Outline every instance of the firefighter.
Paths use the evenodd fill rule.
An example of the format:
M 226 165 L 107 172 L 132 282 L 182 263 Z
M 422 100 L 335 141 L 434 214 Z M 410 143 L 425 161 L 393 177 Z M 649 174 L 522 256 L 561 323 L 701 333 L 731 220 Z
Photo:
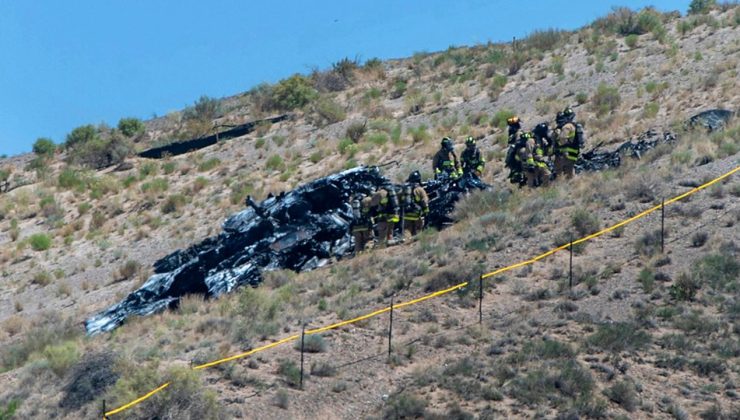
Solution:
M 441 142 L 441 149 L 434 155 L 432 164 L 435 175 L 435 179 L 446 177 L 453 179 L 457 179 L 463 174 L 457 157 L 454 151 L 454 146 L 452 141 L 449 137 L 445 137 Z
M 355 244 L 354 250 L 356 255 L 365 250 L 368 242 L 372 241 L 373 237 L 373 229 L 374 221 L 370 214 L 370 209 L 371 197 L 358 194 L 352 199 L 352 207 L 354 219 L 352 227 L 352 232 Z
M 403 206 L 403 210 L 404 228 L 410 231 L 411 235 L 413 236 L 420 232 L 424 225 L 424 219 L 429 212 L 429 199 L 421 183 L 421 176 L 419 171 L 414 171 L 409 176 L 402 195 L 401 205 Z
M 563 111 L 558 113 L 556 119 L 557 127 L 554 131 L 553 135 L 554 139 L 554 161 L 556 176 L 562 176 L 568 179 L 572 178 L 575 174 L 575 165 L 580 155 L 580 150 L 584 147 L 585 137 L 583 127 L 581 124 L 574 122 L 575 112 L 569 107 Z
M 380 245 L 387 245 L 392 240 L 393 230 L 396 223 L 399 222 L 399 204 L 395 189 L 392 185 L 388 184 L 378 189 L 372 196 L 369 204 L 370 214 L 375 219 L 377 230 L 377 243 Z
M 514 143 L 509 144 L 505 161 L 505 167 L 510 170 L 508 177 L 511 183 L 519 186 L 520 187 L 526 185 L 526 178 L 524 165 L 519 156 L 519 150 L 525 147 L 526 139 L 524 136 L 520 136 Z
M 514 145 L 518 141 L 519 137 L 519 132 L 522 127 L 523 120 L 516 116 L 514 116 L 507 119 L 508 133 L 508 145 Z
M 540 144 L 536 140 L 534 135 L 530 132 L 522 133 L 523 143 L 517 152 L 517 156 L 524 168 L 526 176 L 526 185 L 532 188 L 543 185 L 549 184 L 550 172 L 546 162 L 544 151 Z
M 463 173 L 471 173 L 480 178 L 482 175 L 485 164 L 485 160 L 482 156 L 480 151 L 476 145 L 476 141 L 472 136 L 468 136 L 466 140 L 466 147 L 461 156 L 462 167 Z

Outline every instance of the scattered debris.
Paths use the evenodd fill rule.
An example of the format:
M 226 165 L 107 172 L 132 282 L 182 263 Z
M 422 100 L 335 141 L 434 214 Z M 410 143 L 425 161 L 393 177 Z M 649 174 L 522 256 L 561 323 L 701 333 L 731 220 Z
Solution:
M 221 141 L 228 139 L 245 135 L 254 130 L 259 124 L 266 123 L 275 123 L 283 121 L 289 117 L 286 113 L 282 115 L 255 121 L 232 127 L 230 129 L 208 136 L 185 141 L 172 143 L 167 145 L 150 149 L 139 153 L 140 157 L 156 159 L 160 159 L 165 157 L 178 155 L 201 149 Z
M 687 122 L 688 127 L 693 128 L 700 126 L 705 127 L 710 132 L 723 129 L 734 116 L 734 112 L 722 109 L 714 109 L 712 110 L 704 111 L 690 118 Z
M 640 159 L 645 152 L 654 148 L 660 144 L 665 143 L 674 143 L 678 138 L 673 134 L 669 132 L 665 132 L 661 134 L 653 130 L 649 130 L 632 140 L 627 141 L 611 152 L 599 151 L 600 144 L 581 155 L 575 166 L 576 172 L 591 171 L 599 171 L 620 166 L 623 156 L 626 156 Z

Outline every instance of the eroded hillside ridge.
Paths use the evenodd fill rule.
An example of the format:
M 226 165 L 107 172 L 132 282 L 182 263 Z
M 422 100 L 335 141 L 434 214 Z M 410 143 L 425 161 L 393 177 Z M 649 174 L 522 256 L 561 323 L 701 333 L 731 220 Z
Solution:
M 63 147 L 38 141 L 37 153 L 0 159 L 0 180 L 10 191 L 0 194 L 0 356 L 0 409 L 20 417 L 97 418 L 104 398 L 108 407 L 118 407 L 170 379 L 179 385 L 126 413 L 133 417 L 276 418 L 443 417 L 554 417 L 707 418 L 738 417 L 737 253 L 740 185 L 735 177 L 665 211 L 666 254 L 660 253 L 657 219 L 649 217 L 602 240 L 574 248 L 573 289 L 567 289 L 567 254 L 517 271 L 486 285 L 482 328 L 467 328 L 477 322 L 474 293 L 457 293 L 418 312 L 397 312 L 392 336 L 403 344 L 392 355 L 338 367 L 386 351 L 387 318 L 319 335 L 307 360 L 304 391 L 294 389 L 299 354 L 291 345 L 196 375 L 186 366 L 269 344 L 272 338 L 300 334 L 301 324 L 326 325 L 386 305 L 392 295 L 398 302 L 480 276 L 483 267 L 503 267 L 532 250 L 546 249 L 624 219 L 737 166 L 740 128 L 732 120 L 723 131 L 687 130 L 683 121 L 708 108 L 739 109 L 737 81 L 740 46 L 738 7 L 697 1 L 690 15 L 620 9 L 575 32 L 539 31 L 516 44 L 490 44 L 450 49 L 387 62 L 342 60 L 329 70 L 292 78 L 225 99 L 202 98 L 188 109 L 147 121 L 124 119 L 115 127 L 85 126 L 72 132 Z M 413 241 L 308 272 L 270 271 L 261 285 L 205 302 L 195 297 L 182 298 L 179 309 L 128 322 L 112 334 L 84 338 L 83 320 L 123 299 L 152 276 L 155 261 L 218 234 L 224 217 L 242 210 L 248 194 L 258 200 L 360 164 L 370 166 L 397 160 L 402 164 L 385 168 L 387 178 L 400 183 L 416 168 L 431 179 L 430 161 L 440 138 L 470 136 L 475 137 L 487 161 L 483 179 L 495 189 L 464 197 L 454 209 L 455 225 L 441 231 L 427 230 Z M 590 173 L 534 191 L 505 189 L 506 118 L 516 113 L 529 128 L 571 105 L 586 127 L 587 147 L 608 151 L 648 130 L 675 133 L 679 141 L 657 146 L 639 160 L 623 159 L 619 168 Z M 155 161 L 127 156 L 154 147 L 213 134 L 216 127 L 243 123 L 290 112 L 289 120 L 257 126 L 251 133 L 189 153 Z M 117 169 L 91 169 L 125 160 Z

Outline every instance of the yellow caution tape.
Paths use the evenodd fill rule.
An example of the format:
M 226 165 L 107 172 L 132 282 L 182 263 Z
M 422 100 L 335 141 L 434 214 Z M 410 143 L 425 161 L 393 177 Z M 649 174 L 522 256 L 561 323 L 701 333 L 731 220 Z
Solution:
M 646 210 L 636 215 L 597 232 L 560 246 L 527 260 L 504 267 L 482 275 L 483 280 L 514 269 L 533 264 L 538 261 L 570 247 L 595 238 L 635 221 L 668 205 L 687 197 L 729 177 L 740 170 L 740 165 L 732 170 L 704 184 Z M 193 367 L 194 370 L 200 370 L 246 357 L 259 352 L 299 339 L 300 335 L 296 334 L 266 345 L 235 355 Z M 326 326 L 305 331 L 306 335 L 315 334 L 338 328 L 374 317 L 390 311 L 391 307 L 389 306 L 370 313 Z M 459 290 L 469 285 L 467 281 L 442 290 L 408 301 L 393 305 L 394 310 L 415 304 Z M 171 383 L 167 382 L 143 396 L 125 405 L 105 413 L 105 417 L 119 413 L 140 403 L 168 387 Z
M 142 402 L 168 387 L 170 384 L 170 382 L 167 382 L 139 398 L 128 403 L 120 407 L 110 411 L 104 413 L 104 418 L 121 412 L 130 408 Z

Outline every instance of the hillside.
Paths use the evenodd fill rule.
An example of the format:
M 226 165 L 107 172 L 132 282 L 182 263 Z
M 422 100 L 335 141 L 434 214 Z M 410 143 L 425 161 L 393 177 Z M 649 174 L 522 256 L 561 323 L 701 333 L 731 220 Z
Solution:
M 203 98 L 188 109 L 143 123 L 143 130 L 126 140 L 135 151 L 213 132 L 213 127 L 242 123 L 286 112 L 290 118 L 195 152 L 156 161 L 128 156 L 125 166 L 95 170 L 71 163 L 81 150 L 68 147 L 43 159 L 29 154 L 0 160 L 13 190 L 0 194 L 0 411 L 17 403 L 16 417 L 88 418 L 130 401 L 173 377 L 175 386 L 119 417 L 203 418 L 510 418 L 514 417 L 605 418 L 740 418 L 740 346 L 738 265 L 740 180 L 735 176 L 666 209 L 666 254 L 656 245 L 657 213 L 575 250 L 573 289 L 568 289 L 567 252 L 486 282 L 482 327 L 478 326 L 477 298 L 471 289 L 394 312 L 394 353 L 388 360 L 386 315 L 312 338 L 304 390 L 296 389 L 296 368 L 300 355 L 291 343 L 220 367 L 196 372 L 187 366 L 230 355 L 300 332 L 303 321 L 313 328 L 369 312 L 395 301 L 405 301 L 528 258 L 563 243 L 572 231 L 581 236 L 607 226 L 735 168 L 740 160 L 740 126 L 737 121 L 721 132 L 687 131 L 682 122 L 699 111 L 715 108 L 739 110 L 740 6 L 722 6 L 698 15 L 662 14 L 647 9 L 635 15 L 621 9 L 575 32 L 542 31 L 516 43 L 462 47 L 385 62 L 344 60 L 328 71 L 295 77 L 221 100 Z M 151 275 L 154 260 L 218 233 L 226 216 L 243 208 L 246 195 L 261 199 L 347 167 L 399 162 L 382 169 L 397 182 L 418 168 L 426 179 L 431 176 L 431 158 L 443 136 L 461 137 L 473 134 L 489 162 L 484 177 L 494 190 L 468 196 L 456 209 L 457 224 L 442 231 L 426 231 L 410 243 L 370 252 L 308 273 L 270 272 L 264 284 L 211 302 L 189 297 L 178 310 L 132 321 L 110 334 L 84 338 L 83 320 L 125 297 Z M 580 174 L 575 181 L 534 190 L 512 188 L 503 166 L 506 116 L 518 114 L 529 128 L 569 105 L 573 106 L 588 135 L 587 147 L 616 145 L 649 129 L 675 132 L 680 138 L 674 148 L 662 146 L 615 170 Z M 103 140 L 120 139 L 115 129 L 96 127 Z

